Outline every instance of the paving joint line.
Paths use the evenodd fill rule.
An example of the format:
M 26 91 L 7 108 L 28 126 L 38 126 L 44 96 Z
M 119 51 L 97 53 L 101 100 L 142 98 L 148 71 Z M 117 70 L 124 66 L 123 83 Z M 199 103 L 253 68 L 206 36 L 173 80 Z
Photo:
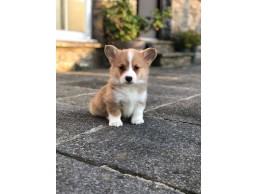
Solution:
M 74 105 L 73 103 L 73 105 L 69 103 L 62 102 L 58 101 L 56 101 L 56 105 L 65 105 L 71 109 L 72 110 L 71 108 L 86 109 L 85 112 L 88 108 L 88 106 L 84 107 L 86 106 L 76 105 L 78 104 Z
M 158 183 L 161 184 L 174 191 L 180 192 L 183 194 L 197 194 L 197 193 L 186 189 L 182 189 L 177 187 L 170 184 L 163 183 L 157 180 L 152 180 L 152 177 L 139 173 L 134 172 L 130 170 L 123 169 L 117 166 L 113 165 L 109 165 L 103 162 L 97 162 L 93 160 L 83 158 L 79 156 L 74 155 L 60 151 L 61 150 L 56 150 L 56 153 L 76 160 L 93 166 L 102 168 L 104 167 L 117 172 L 124 175 L 129 175 L 137 179 L 138 178 L 143 179 L 146 181 L 150 181 L 154 183 Z
M 56 101 L 56 104 L 63 105 L 71 105 L 68 103 L 60 102 Z
M 151 97 L 163 98 L 174 99 L 175 101 L 175 96 L 170 95 L 172 96 L 167 95 L 163 95 L 151 94 L 147 94 L 147 96 L 153 96 Z M 148 101 L 148 97 L 147 97 L 147 101 Z M 171 101 L 170 103 L 172 103 Z M 148 111 L 147 109 L 146 111 Z M 174 101 L 173 100 L 173 102 L 174 102 Z
M 104 77 L 108 77 L 110 76 L 108 72 L 104 73 L 100 72 L 62 72 L 58 73 L 58 74 L 62 75 L 60 74 L 67 75 L 88 75 L 95 76 Z
M 101 165 L 103 166 L 99 166 L 102 168 L 110 171 L 115 172 L 122 174 L 131 178 L 134 178 L 141 181 L 154 184 L 162 187 L 163 188 L 164 188 L 174 191 L 184 194 L 181 190 L 180 192 L 179 190 L 169 186 L 161 182 L 157 181 L 155 181 L 148 179 L 143 178 L 138 176 L 134 176 L 130 174 L 122 173 L 119 171 L 109 167 L 110 166 L 105 165 Z
M 176 123 L 180 123 L 192 125 L 201 127 L 201 125 L 196 123 L 187 122 L 179 120 L 175 120 L 167 118 L 162 118 L 165 120 L 171 121 Z
M 70 138 L 64 140 L 58 141 L 57 141 L 56 145 L 60 145 L 60 144 L 68 142 L 76 139 L 84 135 L 88 135 L 94 133 L 103 129 L 108 128 L 108 126 L 105 126 L 102 125 L 95 127 L 87 131 L 76 135 Z
M 190 90 L 198 90 L 200 89 L 194 88 L 185 87 L 175 86 L 170 86 L 159 84 L 152 84 L 152 86 L 155 86 L 169 88 L 179 89 Z
M 163 98 L 175 99 L 175 97 L 173 96 L 162 95 L 162 96 L 154 94 L 147 94 L 147 96 L 154 96 L 152 97 Z M 147 101 L 148 101 L 148 97 L 147 97 Z
M 197 94 L 184 98 L 168 103 L 164 104 L 161 105 L 148 110 L 144 111 L 145 113 L 150 111 L 155 110 L 162 107 L 169 105 L 171 105 L 178 102 L 191 99 L 201 95 L 200 93 L 198 94 Z
M 82 96 L 84 96 L 96 94 L 96 92 L 91 92 L 93 93 L 84 93 L 72 96 L 62 97 L 57 98 L 57 100 L 61 100 L 65 99 L 74 98 Z
M 179 120 L 175 120 L 167 118 L 153 116 L 151 115 L 146 115 L 148 116 L 144 116 L 148 118 L 153 118 L 161 120 L 166 120 L 171 121 L 177 123 L 181 123 L 197 126 L 201 126 L 201 125 L 196 123 L 186 122 Z

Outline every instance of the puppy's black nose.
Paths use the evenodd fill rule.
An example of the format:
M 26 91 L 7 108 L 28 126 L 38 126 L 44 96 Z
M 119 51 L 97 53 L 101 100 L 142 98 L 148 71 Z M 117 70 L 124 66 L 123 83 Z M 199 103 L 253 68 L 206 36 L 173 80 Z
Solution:
M 132 81 L 132 77 L 130 76 L 126 76 L 125 78 L 127 82 L 131 82 Z

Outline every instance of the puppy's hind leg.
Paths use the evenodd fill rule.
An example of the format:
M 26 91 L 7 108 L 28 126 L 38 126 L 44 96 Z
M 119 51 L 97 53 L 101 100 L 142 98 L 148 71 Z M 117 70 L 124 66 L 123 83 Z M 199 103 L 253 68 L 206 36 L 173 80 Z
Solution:
M 96 103 L 94 98 L 93 100 L 92 98 L 92 100 L 89 105 L 89 112 L 94 116 L 106 117 L 107 115 L 106 108 L 104 103 Z
M 94 99 L 92 99 L 89 105 L 89 111 L 93 116 L 97 116 L 97 112 L 96 107 L 94 103 Z

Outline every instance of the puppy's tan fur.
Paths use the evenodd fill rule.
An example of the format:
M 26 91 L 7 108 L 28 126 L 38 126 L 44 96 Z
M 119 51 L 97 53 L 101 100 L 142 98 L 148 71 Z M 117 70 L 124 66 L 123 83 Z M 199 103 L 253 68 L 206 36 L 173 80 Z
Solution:
M 142 117 L 146 102 L 147 83 L 149 71 L 149 67 L 155 58 L 157 54 L 156 50 L 152 48 L 144 49 L 146 50 L 139 51 L 132 49 L 120 50 L 115 47 L 111 45 L 105 45 L 105 53 L 111 65 L 110 70 L 110 78 L 107 84 L 101 88 L 95 96 L 91 101 L 89 110 L 92 115 L 97 116 L 105 117 L 109 119 L 109 126 L 122 126 L 121 116 L 126 117 L 132 117 L 132 124 L 139 124 L 144 122 Z M 125 74 L 132 75 L 133 78 L 132 83 L 123 83 L 125 80 Z

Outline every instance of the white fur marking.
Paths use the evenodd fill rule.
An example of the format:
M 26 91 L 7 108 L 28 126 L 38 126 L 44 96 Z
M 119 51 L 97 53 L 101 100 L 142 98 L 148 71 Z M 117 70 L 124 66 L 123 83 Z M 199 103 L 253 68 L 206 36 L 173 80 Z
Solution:
M 132 60 L 134 55 L 132 51 L 128 51 L 128 55 L 129 69 L 131 67 L 132 69 Z
M 113 126 L 118 127 L 123 125 L 123 122 L 121 120 L 121 115 L 115 116 L 114 116 L 110 114 L 109 115 L 108 117 L 109 121 L 109 126 Z
M 125 79 L 126 76 L 131 76 L 132 78 L 131 84 L 132 83 L 136 83 L 137 79 L 136 73 L 133 71 L 132 62 L 134 55 L 133 51 L 128 51 L 128 59 L 129 67 L 127 71 L 121 76 L 120 81 L 123 84 L 128 82 Z
M 143 104 L 136 104 L 136 106 L 133 113 L 131 120 L 131 123 L 134 124 L 140 124 L 144 123 L 143 116 L 143 114 L 145 107 Z M 147 101 L 146 100 L 147 96 L 147 92 L 145 90 L 140 96 L 141 102 Z
M 137 92 L 137 88 L 132 85 L 133 86 L 127 86 L 115 91 L 114 96 L 115 94 L 115 102 L 118 103 L 122 102 L 122 116 L 126 118 L 127 118 L 131 117 L 135 109 L 139 102 L 145 102 L 147 97 L 147 93 L 145 90 L 144 92 L 140 94 Z
M 131 121 L 132 124 L 140 124 L 144 123 L 143 117 L 143 113 L 145 106 L 141 104 L 138 104 L 135 108 L 135 109 L 132 116 Z

